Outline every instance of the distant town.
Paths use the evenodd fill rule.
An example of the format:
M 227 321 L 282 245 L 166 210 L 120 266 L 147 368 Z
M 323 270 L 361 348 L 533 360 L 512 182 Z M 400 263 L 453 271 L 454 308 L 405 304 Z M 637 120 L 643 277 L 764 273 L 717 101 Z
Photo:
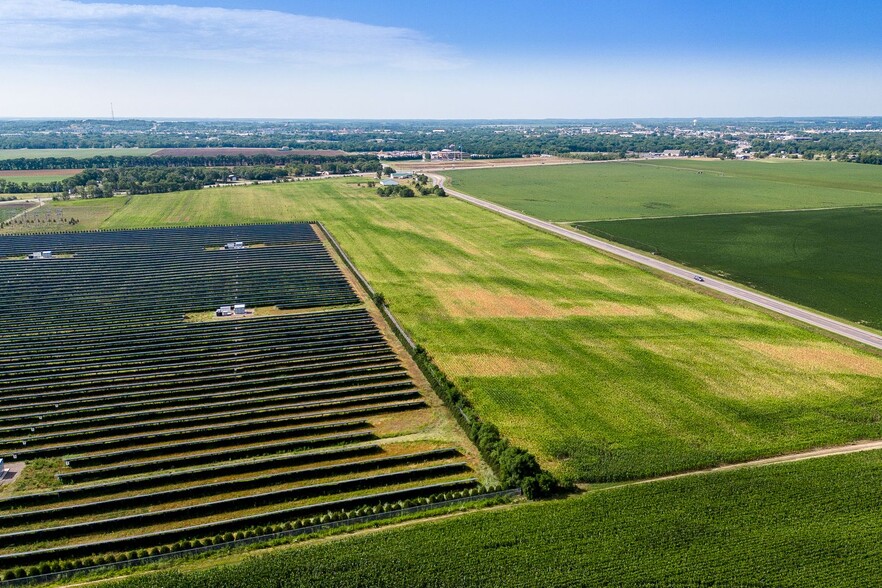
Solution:
M 561 120 L 517 121 L 464 121 L 252 120 L 173 121 L 169 120 L 0 120 L 0 149 L 193 148 L 256 148 L 328 154 L 371 154 L 387 160 L 415 159 L 452 160 L 550 155 L 595 159 L 686 156 L 699 156 L 745 159 L 770 157 L 817 158 L 878 163 L 882 152 L 882 117 L 853 118 Z

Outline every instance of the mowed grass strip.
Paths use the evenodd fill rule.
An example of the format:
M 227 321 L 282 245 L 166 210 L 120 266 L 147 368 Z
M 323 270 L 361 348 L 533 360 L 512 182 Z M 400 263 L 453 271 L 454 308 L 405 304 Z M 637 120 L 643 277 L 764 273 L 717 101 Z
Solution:
M 627 245 L 655 252 L 662 256 L 741 283 L 812 308 L 878 329 L 882 329 L 882 246 L 882 207 L 793 212 L 727 215 L 624 221 L 613 221 L 576 224 L 577 228 Z
M 116 588 L 199 588 L 221 585 L 231 588 L 267 586 L 431 586 L 438 587 L 497 586 L 843 586 L 878 586 L 882 567 L 878 555 L 878 538 L 882 530 L 878 509 L 882 498 L 882 452 L 872 452 L 712 474 L 595 492 L 570 500 L 528 504 L 504 509 L 471 513 L 447 520 L 389 529 L 288 548 L 278 548 L 232 565 L 219 565 L 215 561 L 193 564 L 196 570 L 144 574 L 109 584 Z
M 39 170 L 0 170 L 0 182 L 4 181 L 14 183 L 29 183 L 27 184 L 60 182 L 81 172 L 81 169 L 64 169 L 50 170 L 41 169 Z
M 687 160 L 591 163 L 579 165 L 448 171 L 443 172 L 451 179 L 450 186 L 472 195 L 551 221 L 566 222 L 639 217 L 672 216 L 705 213 L 759 211 L 882 204 L 882 167 L 834 162 L 777 160 L 747 161 Z
M 102 223 L 107 228 L 321 219 L 376 288 L 385 295 L 397 317 L 467 394 L 482 415 L 516 443 L 534 452 L 545 466 L 572 480 L 594 481 L 636 478 L 882 436 L 882 360 L 752 309 L 718 300 L 586 248 L 545 234 L 451 198 L 382 199 L 350 180 L 218 189 L 130 198 Z M 808 370 L 805 357 L 823 353 L 828 361 Z

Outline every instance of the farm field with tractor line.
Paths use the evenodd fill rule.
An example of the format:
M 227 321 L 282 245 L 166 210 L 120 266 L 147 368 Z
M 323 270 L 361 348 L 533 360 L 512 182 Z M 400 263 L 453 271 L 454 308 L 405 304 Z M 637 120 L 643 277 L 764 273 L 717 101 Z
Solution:
M 444 171 L 444 175 L 450 178 L 449 186 L 469 194 L 545 220 L 564 223 L 600 220 L 733 212 L 753 212 L 882 204 L 882 167 L 833 162 L 777 160 L 731 161 L 684 159 L 662 160 L 654 159 L 623 162 L 595 162 L 569 166 L 535 167 Z
M 374 190 L 358 187 L 355 179 L 244 187 L 72 203 L 73 207 L 101 206 L 106 214 L 89 226 L 114 228 L 253 222 L 305 218 L 321 218 L 374 287 L 385 296 L 399 320 L 473 402 L 479 414 L 515 443 L 538 456 L 542 464 L 567 480 L 591 482 L 640 478 L 882 436 L 882 359 L 743 305 L 724 302 L 580 246 L 553 237 L 455 200 L 442 198 L 378 199 Z
M 645 250 L 713 275 L 721 277 L 877 330 L 882 330 L 882 301 L 878 295 L 882 284 L 882 223 L 882 207 L 850 207 L 826 210 L 722 215 L 689 216 L 674 218 L 578 223 L 574 225 L 578 229 L 631 247 Z

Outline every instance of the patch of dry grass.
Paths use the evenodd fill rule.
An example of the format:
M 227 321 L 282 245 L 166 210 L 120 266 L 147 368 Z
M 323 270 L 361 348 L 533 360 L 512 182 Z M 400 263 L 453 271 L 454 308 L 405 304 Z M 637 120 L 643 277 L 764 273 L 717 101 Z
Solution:
M 839 345 L 813 343 L 799 346 L 774 344 L 758 341 L 739 341 L 740 346 L 801 372 L 845 374 L 857 374 L 874 377 L 882 377 L 882 359 L 874 356 L 867 355 Z

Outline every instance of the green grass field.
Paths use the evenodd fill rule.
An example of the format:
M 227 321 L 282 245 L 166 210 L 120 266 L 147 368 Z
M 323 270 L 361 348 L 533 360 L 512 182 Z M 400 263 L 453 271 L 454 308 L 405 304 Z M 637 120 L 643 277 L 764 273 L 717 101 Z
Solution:
M 380 199 L 372 189 L 359 189 L 349 180 L 218 189 L 80 202 L 69 205 L 68 215 L 86 217 L 77 229 L 321 219 L 392 308 L 401 321 L 473 401 L 480 413 L 517 444 L 535 453 L 546 467 L 573 480 L 598 481 L 641 477 L 882 436 L 882 358 L 846 347 L 775 317 L 739 305 L 725 303 L 588 249 L 537 231 L 451 198 Z
M 579 229 L 635 247 L 653 251 L 665 257 L 741 283 L 812 308 L 882 330 L 882 246 L 882 208 L 849 208 L 819 211 L 690 217 L 662 219 L 585 223 L 576 225 Z
M 35 184 L 33 183 L 49 183 L 58 181 L 59 182 L 64 180 L 73 176 L 75 174 L 67 172 L 69 173 L 64 173 L 48 175 L 12 175 L 8 176 L 4 175 L 0 176 L 0 180 L 4 180 L 7 182 L 22 184 L 21 183 Z
M 200 571 L 147 574 L 110 584 L 119 588 L 197 588 L 222 585 L 228 588 L 318 586 L 657 586 L 767 586 L 822 587 L 879 586 L 882 572 L 878 541 L 882 528 L 879 506 L 882 501 L 882 453 L 874 452 L 699 476 L 595 492 L 569 500 L 523 505 L 502 510 L 470 513 L 453 519 L 379 531 L 292 548 L 278 548 L 233 565 L 201 565 Z
M 468 193 L 547 220 L 563 222 L 724 212 L 759 211 L 882 204 L 882 166 L 808 161 L 773 160 L 753 161 L 653 160 L 648 162 L 594 163 L 580 165 L 487 169 L 444 172 L 451 180 L 450 186 Z

